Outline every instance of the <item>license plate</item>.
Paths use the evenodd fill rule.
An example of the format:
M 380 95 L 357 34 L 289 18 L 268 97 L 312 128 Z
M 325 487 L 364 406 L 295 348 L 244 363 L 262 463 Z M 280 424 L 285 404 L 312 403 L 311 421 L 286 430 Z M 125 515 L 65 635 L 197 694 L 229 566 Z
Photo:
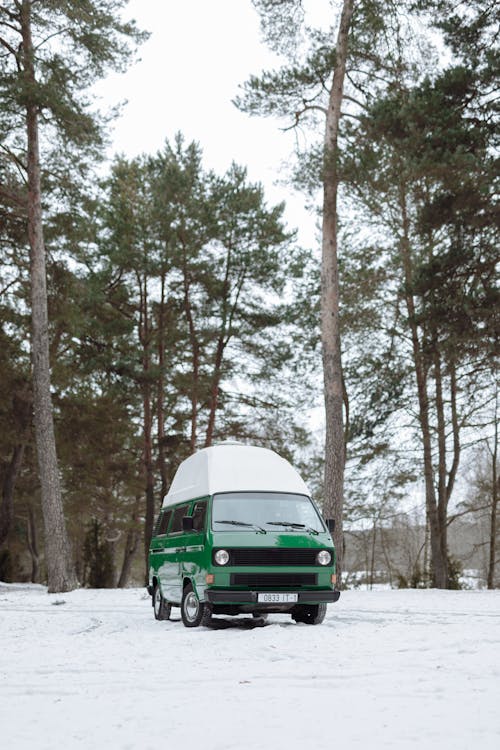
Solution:
M 265 592 L 267 593 L 258 593 L 257 601 L 264 603 L 292 603 L 298 601 L 298 593 L 275 592 L 277 593 Z

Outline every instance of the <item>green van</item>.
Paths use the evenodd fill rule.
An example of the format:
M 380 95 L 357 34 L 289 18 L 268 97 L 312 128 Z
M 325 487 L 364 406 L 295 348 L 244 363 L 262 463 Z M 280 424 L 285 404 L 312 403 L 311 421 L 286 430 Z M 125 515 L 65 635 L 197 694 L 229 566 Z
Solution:
M 327 603 L 338 601 L 341 592 L 335 590 L 335 552 L 331 535 L 333 521 L 325 524 L 303 480 L 290 464 L 271 450 L 235 443 L 223 443 L 197 452 L 181 463 L 163 503 L 150 546 L 148 591 L 151 595 L 155 619 L 162 620 L 169 618 L 172 607 L 180 607 L 182 620 L 186 628 L 207 625 L 213 614 L 235 615 L 245 613 L 264 618 L 269 613 L 289 613 L 297 623 L 319 624 L 324 620 Z

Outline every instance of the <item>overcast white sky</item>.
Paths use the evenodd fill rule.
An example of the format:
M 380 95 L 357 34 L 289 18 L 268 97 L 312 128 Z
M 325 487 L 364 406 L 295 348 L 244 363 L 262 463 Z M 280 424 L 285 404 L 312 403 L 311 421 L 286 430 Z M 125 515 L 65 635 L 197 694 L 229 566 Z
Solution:
M 303 210 L 304 199 L 289 188 L 275 183 L 286 175 L 281 166 L 292 156 L 295 142 L 294 133 L 281 131 L 284 123 L 266 118 L 252 117 L 238 111 L 231 101 L 238 94 L 238 86 L 252 74 L 279 65 L 279 59 L 261 42 L 258 16 L 249 0 L 130 0 L 127 15 L 136 19 L 139 27 L 151 32 L 151 37 L 140 49 L 140 61 L 131 65 L 126 74 L 112 76 L 96 87 L 105 107 L 127 98 L 128 102 L 112 130 L 112 151 L 125 153 L 129 157 L 145 152 L 152 153 L 161 148 L 166 138 L 171 140 L 179 129 L 188 141 L 197 140 L 203 149 L 205 166 L 224 173 L 233 160 L 247 167 L 250 179 L 264 184 L 269 203 L 286 202 L 288 206 L 286 215 L 289 226 L 298 228 L 300 242 L 310 245 L 317 242 L 313 218 Z M 329 0 L 314 0 L 314 9 L 327 6 Z

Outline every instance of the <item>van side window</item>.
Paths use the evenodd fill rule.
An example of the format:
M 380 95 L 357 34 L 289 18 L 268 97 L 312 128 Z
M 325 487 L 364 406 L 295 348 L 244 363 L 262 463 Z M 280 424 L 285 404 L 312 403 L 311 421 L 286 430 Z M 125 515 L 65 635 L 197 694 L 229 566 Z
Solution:
M 192 514 L 193 520 L 193 530 L 197 532 L 204 531 L 205 527 L 205 523 L 207 504 L 206 502 L 200 502 L 195 504 Z
M 172 524 L 170 530 L 169 534 L 177 533 L 182 531 L 182 520 L 183 516 L 187 515 L 189 505 L 178 506 L 174 511 Z
M 172 515 L 172 510 L 162 512 L 160 517 L 156 533 L 158 535 L 163 535 L 167 533 L 168 526 Z

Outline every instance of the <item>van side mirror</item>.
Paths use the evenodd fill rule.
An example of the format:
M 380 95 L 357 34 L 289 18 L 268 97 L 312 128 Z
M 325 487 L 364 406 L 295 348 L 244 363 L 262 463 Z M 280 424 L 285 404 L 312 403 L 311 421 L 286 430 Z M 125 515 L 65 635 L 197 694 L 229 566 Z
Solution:
M 184 532 L 188 532 L 193 531 L 194 526 L 193 523 L 193 518 L 190 516 L 183 516 L 182 519 L 182 529 Z
M 333 534 L 335 529 L 335 519 L 331 518 L 327 519 L 326 520 L 326 524 L 329 531 Z

